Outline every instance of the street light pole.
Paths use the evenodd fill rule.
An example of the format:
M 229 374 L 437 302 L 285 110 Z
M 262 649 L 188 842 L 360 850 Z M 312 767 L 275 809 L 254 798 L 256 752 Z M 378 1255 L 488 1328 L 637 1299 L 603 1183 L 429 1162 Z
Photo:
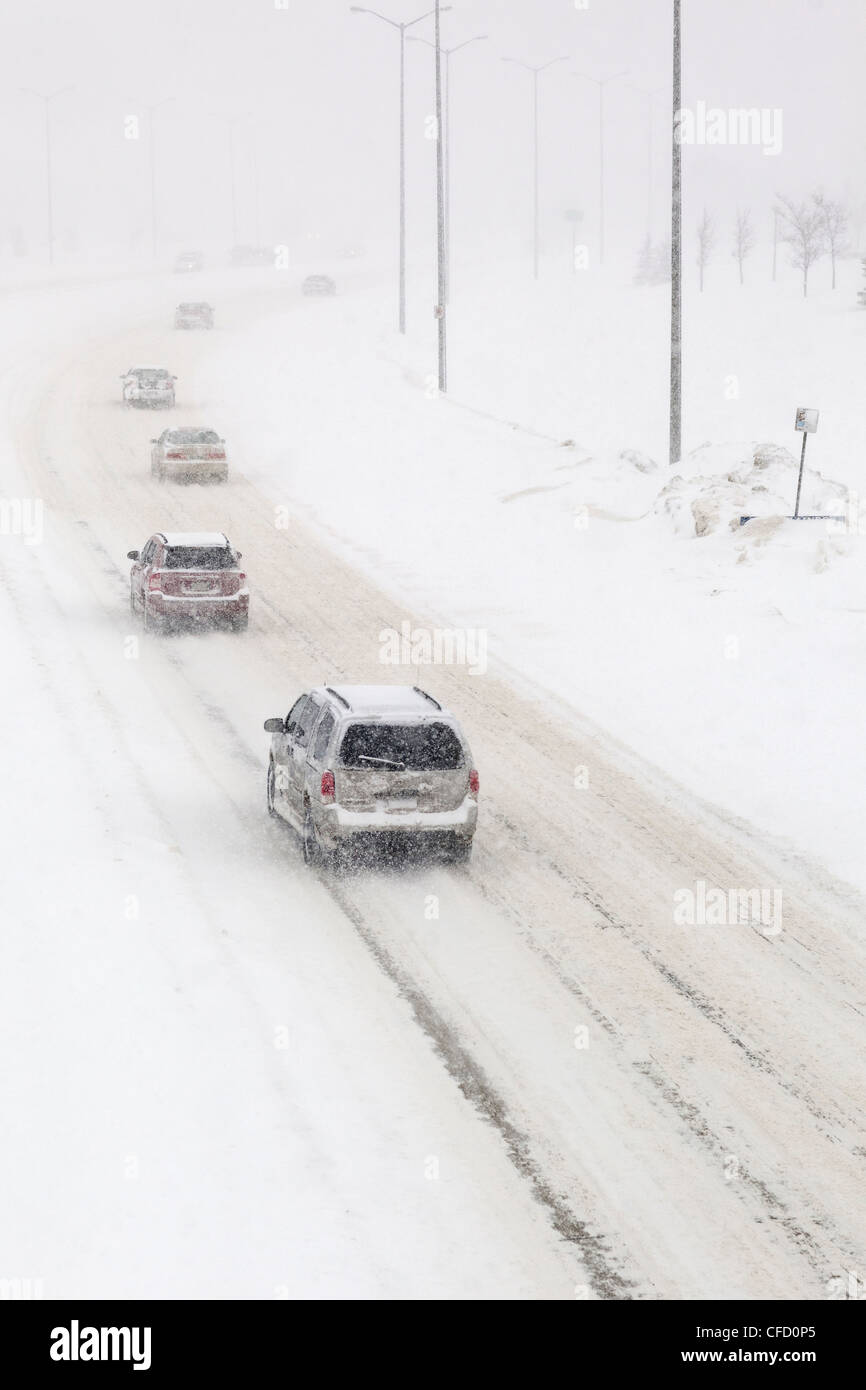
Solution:
M 667 91 L 667 87 L 660 87 L 653 89 L 648 89 L 632 84 L 627 84 L 635 91 L 643 95 L 646 99 L 648 176 L 647 181 L 647 239 L 651 242 L 652 234 L 653 195 L 654 143 L 653 112 L 652 101 L 655 96 Z
M 252 158 L 253 185 L 254 197 L 254 232 L 256 251 L 260 249 L 261 244 L 260 221 L 260 198 L 258 152 L 254 131 L 251 150 Z
M 437 227 L 437 287 L 438 359 L 438 387 L 440 394 L 447 391 L 447 330 L 446 307 L 446 257 L 445 234 L 444 177 L 442 111 L 442 81 L 440 15 L 440 0 L 436 0 L 435 15 L 435 95 L 436 151 Z
M 24 92 L 37 96 L 44 102 L 45 120 L 45 147 L 46 169 L 48 253 L 49 266 L 53 267 L 54 257 L 53 191 L 50 104 L 56 98 L 72 88 L 68 86 L 47 95 L 32 89 L 18 89 Z
M 574 76 L 595 83 L 599 90 L 599 264 L 604 265 L 605 239 L 604 160 L 604 88 L 610 82 L 626 75 L 624 71 L 603 79 L 597 79 L 583 73 L 571 74 Z
M 367 14 L 379 19 L 398 31 L 400 36 L 399 64 L 400 74 L 399 119 L 399 257 L 398 280 L 398 331 L 404 335 L 406 331 L 406 189 L 405 166 L 405 41 L 406 31 L 435 13 L 438 21 L 439 7 L 437 3 L 436 11 L 430 10 L 408 22 L 399 22 L 369 8 L 353 5 L 349 7 L 352 13 Z M 442 10 L 450 10 L 452 6 L 443 6 Z
M 533 66 L 522 61 L 506 57 L 501 61 L 515 63 L 533 74 L 533 278 L 538 281 L 539 275 L 539 126 L 538 81 L 539 74 L 558 62 L 567 61 L 568 55 L 549 60 L 546 64 Z
M 446 266 L 445 289 L 445 303 L 450 297 L 451 265 L 451 197 L 450 193 L 451 179 L 451 97 L 450 61 L 453 54 L 475 42 L 486 40 L 487 34 L 474 36 L 451 48 L 441 50 L 445 60 L 444 98 L 445 142 L 445 167 L 444 184 Z M 434 49 L 436 44 L 420 36 L 409 36 L 409 41 L 419 42 Z
M 681 278 L 682 256 L 681 246 L 682 190 L 681 148 L 679 136 L 679 114 L 681 107 L 681 0 L 673 0 L 672 160 L 671 281 L 670 401 L 669 461 L 672 465 L 678 463 L 681 457 L 682 371 L 681 309 Z
M 234 142 L 234 128 L 243 117 L 228 118 L 230 174 L 232 213 L 232 246 L 236 247 L 238 243 L 237 196 Z
M 169 97 L 144 107 L 148 114 L 148 132 L 150 180 L 151 223 L 152 245 L 152 258 L 155 263 L 157 259 L 157 227 L 154 132 L 153 114 L 155 110 L 173 100 L 173 98 Z

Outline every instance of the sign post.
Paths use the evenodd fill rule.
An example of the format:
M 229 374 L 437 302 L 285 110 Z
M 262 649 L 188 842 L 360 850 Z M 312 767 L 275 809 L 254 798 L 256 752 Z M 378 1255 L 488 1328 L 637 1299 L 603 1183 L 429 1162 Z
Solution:
M 808 433 L 817 432 L 819 411 L 817 409 L 797 408 L 795 422 L 795 430 L 801 431 L 803 435 L 799 473 L 795 507 L 794 519 L 799 519 L 799 507 L 804 468 L 806 446 Z

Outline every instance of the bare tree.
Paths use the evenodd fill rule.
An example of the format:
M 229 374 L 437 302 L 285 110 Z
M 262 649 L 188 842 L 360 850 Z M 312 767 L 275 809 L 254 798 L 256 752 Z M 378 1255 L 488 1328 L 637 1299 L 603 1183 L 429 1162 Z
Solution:
M 822 213 L 818 208 L 805 202 L 796 203 L 792 200 L 778 195 L 778 208 L 781 238 L 790 248 L 792 264 L 802 271 L 804 298 L 808 291 L 808 276 L 810 267 L 823 254 L 825 247 L 825 237 Z
M 699 289 L 703 292 L 704 284 L 704 273 L 715 244 L 716 234 L 713 220 L 704 207 L 703 215 L 697 229 L 698 241 L 698 253 L 697 264 L 700 272 Z
M 745 260 L 755 246 L 756 240 L 749 208 L 737 211 L 734 233 L 734 248 L 732 252 L 738 263 L 740 285 L 744 283 L 743 267 Z
M 832 289 L 836 288 L 836 257 L 846 246 L 846 234 L 848 223 L 848 212 L 841 202 L 826 200 L 821 193 L 813 195 L 813 201 L 822 218 L 823 231 L 826 247 L 830 254 L 832 269 Z

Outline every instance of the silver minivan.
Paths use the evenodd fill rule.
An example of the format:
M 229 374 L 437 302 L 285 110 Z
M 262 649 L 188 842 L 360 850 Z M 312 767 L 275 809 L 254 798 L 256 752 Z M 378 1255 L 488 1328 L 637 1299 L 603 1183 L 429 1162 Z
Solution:
M 339 685 L 317 687 L 297 699 L 286 716 L 267 719 L 263 728 L 272 735 L 267 777 L 267 803 L 270 814 L 284 819 L 301 834 L 306 862 L 327 863 L 367 843 L 413 843 L 443 851 L 451 862 L 468 862 L 477 821 L 479 780 L 467 742 L 455 717 L 419 687 Z

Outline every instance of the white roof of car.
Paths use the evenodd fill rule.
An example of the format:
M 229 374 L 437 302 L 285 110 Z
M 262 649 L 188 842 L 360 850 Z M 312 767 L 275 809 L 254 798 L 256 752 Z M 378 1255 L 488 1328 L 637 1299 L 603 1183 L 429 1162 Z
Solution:
M 168 369 L 159 366 L 139 365 L 129 369 L 128 375 L 140 373 L 152 373 L 169 375 Z
M 399 714 L 407 716 L 442 715 L 443 711 L 438 703 L 418 689 L 407 686 L 385 685 L 350 685 L 341 683 L 320 688 L 339 695 L 349 704 L 351 714 L 363 716 L 384 715 L 391 717 Z
M 206 532 L 192 532 L 188 533 L 172 532 L 166 533 L 161 533 L 168 547 L 222 547 L 229 546 L 229 542 L 224 533 Z

